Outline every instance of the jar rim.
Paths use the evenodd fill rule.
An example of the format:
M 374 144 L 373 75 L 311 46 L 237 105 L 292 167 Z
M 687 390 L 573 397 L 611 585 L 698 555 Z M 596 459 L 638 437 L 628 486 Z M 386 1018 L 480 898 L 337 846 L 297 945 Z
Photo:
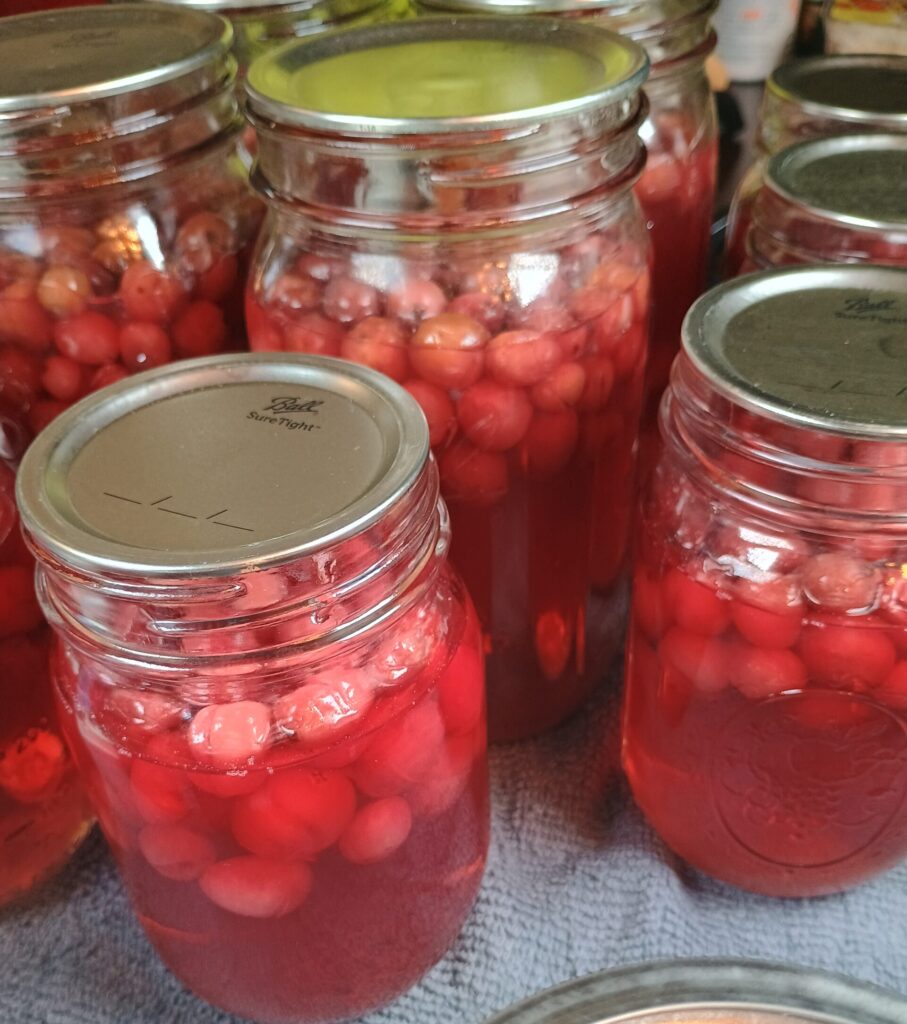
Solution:
M 740 407 L 789 425 L 847 436 L 904 441 L 907 437 L 907 396 L 902 385 L 907 369 L 907 347 L 897 345 L 890 325 L 907 325 L 907 268 L 877 266 L 869 264 L 832 265 L 824 264 L 783 268 L 751 274 L 725 282 L 699 298 L 686 315 L 681 332 L 682 350 L 699 375 L 718 393 Z M 855 345 L 863 332 L 873 343 L 857 352 Z
M 770 158 L 765 173 L 766 188 L 792 207 L 825 221 L 881 232 L 907 229 L 907 201 L 891 183 L 907 179 L 907 135 L 887 134 L 834 136 L 804 141 L 784 149 Z M 895 177 L 887 177 L 882 184 L 878 177 L 879 168 L 874 166 L 880 157 L 888 162 L 895 161 Z M 858 211 L 861 196 L 864 202 L 875 201 L 878 213 L 884 209 L 893 215 L 867 217 Z M 824 163 L 821 182 L 806 178 L 818 162 Z M 861 182 L 863 187 L 854 198 L 853 181 Z M 884 202 L 889 199 L 901 199 L 901 204 Z
M 9 60 L 3 60 L 15 85 L 14 92 L 0 77 L 0 113 L 13 114 L 90 102 L 139 91 L 183 78 L 217 62 L 229 53 L 234 31 L 226 18 L 198 9 L 176 9 L 170 4 L 151 2 L 142 4 L 116 3 L 98 7 L 68 8 L 4 18 L 3 47 L 10 46 Z M 84 55 L 86 43 L 90 48 L 83 65 L 69 65 L 70 80 L 66 80 L 66 70 L 54 69 L 53 81 L 45 77 L 48 61 L 42 59 L 51 33 L 61 35 L 59 46 L 78 47 Z M 128 32 L 134 46 L 129 49 L 124 38 L 111 42 L 111 34 Z M 22 75 L 22 67 L 37 68 L 33 76 Z M 129 58 L 135 55 L 135 67 L 130 67 Z M 128 51 L 124 62 L 123 49 Z M 79 44 L 80 35 L 86 42 Z
M 256 14 L 301 11 L 308 11 L 318 7 L 322 0 L 167 0 L 174 6 L 192 10 L 204 11 L 219 14 L 228 17 L 241 15 L 245 13 Z M 367 10 L 388 1 L 386 0 L 346 0 L 352 14 Z M 155 3 L 159 0 L 149 0 Z
M 486 1024 L 555 1024 L 566 1016 L 577 1024 L 644 1024 L 655 1013 L 727 1012 L 732 1013 L 762 1011 L 774 1015 L 763 1024 L 900 1024 L 907 1010 L 907 1002 L 896 993 L 834 973 L 755 960 L 715 959 L 693 959 L 654 962 L 604 971 L 558 986 L 520 1003 L 489 1020 Z M 809 1014 L 798 1022 L 789 1020 L 791 1014 Z M 671 1024 L 668 1016 L 661 1024 Z
M 37 544 L 62 564 L 87 573 L 156 579 L 223 577 L 282 564 L 353 537 L 378 521 L 410 491 L 428 459 L 428 428 L 418 404 L 402 387 L 367 367 L 336 359 L 289 354 L 233 354 L 184 361 L 129 378 L 84 399 L 61 415 L 36 438 L 23 459 L 17 478 L 17 498 L 24 529 Z
M 341 34 L 327 33 L 311 39 L 294 40 L 259 57 L 251 66 L 245 83 L 247 105 L 252 115 L 282 127 L 340 133 L 351 136 L 445 135 L 458 133 L 488 131 L 579 116 L 591 110 L 609 106 L 638 92 L 649 72 L 649 60 L 643 48 L 635 42 L 597 26 L 548 18 L 522 18 L 472 16 L 432 16 L 408 21 L 349 29 Z M 605 79 L 596 86 L 584 89 L 572 97 L 538 105 L 489 113 L 457 116 L 400 117 L 339 113 L 296 104 L 271 95 L 257 84 L 269 74 L 288 72 L 351 53 L 422 42 L 461 41 L 466 37 L 482 40 L 559 45 L 598 65 Z

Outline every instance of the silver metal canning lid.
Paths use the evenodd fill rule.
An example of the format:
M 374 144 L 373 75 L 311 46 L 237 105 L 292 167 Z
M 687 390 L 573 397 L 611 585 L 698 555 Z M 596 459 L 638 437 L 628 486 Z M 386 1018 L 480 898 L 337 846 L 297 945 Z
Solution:
M 280 563 L 361 531 L 376 520 L 410 488 L 428 457 L 428 429 L 418 404 L 399 386 L 368 368 L 334 359 L 254 354 L 195 359 L 145 373 L 88 397 L 57 418 L 31 445 L 18 472 L 17 493 L 23 525 L 59 562 L 96 574 L 117 573 L 143 577 L 214 576 Z
M 737 278 L 711 290 L 693 304 L 682 326 L 682 344 L 686 355 L 714 389 L 736 403 L 770 417 L 797 425 L 857 436 L 907 438 L 907 269 L 863 265 L 811 266 L 782 269 Z
M 799 968 L 748 961 L 718 960 L 679 960 L 607 971 L 549 990 L 495 1016 L 486 1024 L 903 1024 L 907 1017 L 907 1001 L 894 993 L 838 975 Z
M 650 63 L 641 45 L 592 24 L 543 18 L 469 17 L 428 17 L 325 34 L 309 40 L 291 41 L 254 61 L 246 81 L 247 105 L 254 115 L 278 125 L 363 135 L 434 134 L 489 130 L 572 116 L 615 103 L 638 92 L 648 73 Z M 452 41 L 462 42 L 466 39 L 543 45 L 560 48 L 584 59 L 604 80 L 600 86 L 583 90 L 568 99 L 528 107 L 478 115 L 439 117 L 382 117 L 307 108 L 275 95 L 276 89 L 264 87 L 335 57 L 413 43 Z M 419 80 L 406 79 L 407 88 L 414 92 L 420 90 Z M 402 75 L 397 67 L 386 69 L 399 82 Z
M 766 187 L 797 207 L 829 220 L 877 230 L 904 230 L 907 225 L 907 135 L 846 135 L 812 140 L 794 145 L 772 157 L 767 166 L 765 179 Z
M 183 77 L 205 67 L 228 53 L 232 40 L 232 28 L 222 17 L 199 10 L 180 9 L 166 4 L 149 3 L 61 9 L 3 19 L 0 41 L 0 113 L 24 111 L 90 101 L 140 90 Z
M 793 103 L 808 113 L 855 123 L 868 123 L 881 129 L 907 130 L 907 57 L 875 55 L 836 55 L 803 59 L 783 65 L 774 71 L 767 81 L 767 91 L 777 99 Z
M 618 16 L 637 10 L 653 6 L 651 0 L 419 0 L 423 6 L 441 11 L 467 11 L 492 14 L 499 13 L 531 13 L 535 14 L 558 13 L 567 13 L 578 15 L 606 10 Z M 708 0 L 661 0 L 660 14 L 666 22 L 712 6 Z

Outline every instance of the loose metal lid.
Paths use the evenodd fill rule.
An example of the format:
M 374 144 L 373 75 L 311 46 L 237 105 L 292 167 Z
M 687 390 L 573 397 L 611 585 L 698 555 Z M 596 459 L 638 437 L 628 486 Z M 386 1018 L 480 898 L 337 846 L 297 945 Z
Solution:
M 766 91 L 776 99 L 793 103 L 808 113 L 845 122 L 870 124 L 881 130 L 904 131 L 907 127 L 907 57 L 871 55 L 849 55 L 816 57 L 790 62 L 776 69 L 768 79 Z
M 907 1000 L 895 994 L 842 976 L 799 968 L 748 961 L 718 960 L 680 960 L 602 972 L 545 992 L 495 1016 L 486 1024 L 903 1024 L 907 1017 Z
M 712 387 L 736 403 L 785 422 L 849 435 L 907 438 L 907 269 L 867 266 L 826 266 L 783 269 L 736 278 L 706 293 L 689 310 L 682 329 L 682 345 L 687 356 Z
M 633 42 L 591 25 L 547 19 L 453 17 L 420 19 L 358 29 L 287 44 L 257 59 L 250 69 L 246 85 L 249 108 L 255 114 L 276 123 L 325 130 L 340 129 L 349 134 L 413 134 L 491 129 L 578 114 L 622 99 L 639 91 L 649 68 L 644 50 Z
M 903 230 L 907 225 L 907 135 L 848 135 L 812 140 L 795 145 L 774 156 L 768 163 L 765 180 L 767 188 L 798 208 L 806 209 L 815 216 L 839 223 L 843 222 L 871 229 Z
M 93 573 L 118 573 L 144 577 L 218 576 L 286 561 L 363 530 L 409 489 L 428 457 L 428 429 L 418 404 L 402 388 L 370 369 L 338 360 L 300 356 L 232 355 L 192 360 L 144 373 L 90 396 L 60 416 L 31 444 L 18 473 L 17 495 L 24 528 L 62 563 Z
M 197 72 L 227 55 L 232 39 L 232 27 L 222 18 L 202 11 L 182 10 L 160 3 L 71 8 L 5 18 L 0 33 L 0 112 L 19 112 L 89 101 L 141 90 Z

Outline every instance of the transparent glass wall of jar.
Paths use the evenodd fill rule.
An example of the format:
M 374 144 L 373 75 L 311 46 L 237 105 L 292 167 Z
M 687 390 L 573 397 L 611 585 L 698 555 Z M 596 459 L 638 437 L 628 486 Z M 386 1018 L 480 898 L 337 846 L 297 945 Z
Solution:
M 713 99 L 703 64 L 716 43 L 708 21 L 716 5 L 712 0 L 648 0 L 577 2 L 573 0 L 526 0 L 516 3 L 493 0 L 420 0 L 416 9 L 430 14 L 439 10 L 519 15 L 530 14 L 556 16 L 593 23 L 628 36 L 644 46 L 651 60 L 651 72 L 645 88 L 651 110 L 640 131 L 648 152 L 646 168 L 634 188 L 643 208 L 653 245 L 653 304 L 644 419 L 646 428 L 654 429 L 659 398 L 667 383 L 671 363 L 677 351 L 683 315 L 705 286 L 717 165 L 717 125 Z
M 857 266 L 792 268 L 739 278 L 701 298 L 685 321 L 684 342 L 662 410 L 663 451 L 643 503 L 627 660 L 623 759 L 636 800 L 666 843 L 694 866 L 737 886 L 777 896 L 807 896 L 845 889 L 899 862 L 907 853 L 907 596 L 903 569 L 907 559 L 907 439 L 902 396 L 907 354 L 894 340 L 907 322 L 907 273 L 902 269 Z
M 831 136 L 788 147 L 770 159 L 765 170 L 765 181 L 756 196 L 745 242 L 745 258 L 741 267 L 728 266 L 730 275 L 785 265 L 826 262 L 839 263 L 864 262 L 907 267 L 907 194 L 901 184 L 907 180 L 907 135 L 868 135 Z
M 259 137 L 258 187 L 271 200 L 246 299 L 250 344 L 254 349 L 319 352 L 366 363 L 404 384 L 425 410 L 454 529 L 453 558 L 477 604 L 485 633 L 492 738 L 518 738 L 552 726 L 574 711 L 605 672 L 622 633 L 624 560 L 631 519 L 634 457 L 645 362 L 649 283 L 645 229 L 631 189 L 644 159 L 637 132 L 643 109 L 638 90 L 646 69 L 643 50 L 600 29 L 541 19 L 439 19 L 410 21 L 289 47 L 252 65 L 247 103 Z M 328 60 L 340 44 L 354 56 Z
M 729 212 L 726 239 L 726 265 L 731 268 L 740 266 L 745 258 L 745 241 L 755 197 L 763 183 L 766 159 L 796 142 L 833 135 L 874 132 L 907 133 L 907 57 L 872 55 L 840 55 L 809 58 L 791 62 L 778 68 L 767 81 L 761 109 L 757 141 L 758 158 L 738 187 Z
M 349 1019 L 387 1002 L 411 985 L 447 951 L 469 911 L 482 878 L 489 837 L 483 671 L 479 625 L 462 585 L 447 563 L 448 527 L 423 418 L 413 398 L 370 370 L 312 358 L 229 356 L 163 368 L 90 399 L 49 428 L 31 447 L 19 476 L 19 499 L 30 542 L 39 556 L 42 601 L 59 640 L 54 669 L 63 724 L 139 918 L 166 965 L 199 996 L 247 1019 L 276 1024 Z M 223 466 L 225 435 L 233 457 Z

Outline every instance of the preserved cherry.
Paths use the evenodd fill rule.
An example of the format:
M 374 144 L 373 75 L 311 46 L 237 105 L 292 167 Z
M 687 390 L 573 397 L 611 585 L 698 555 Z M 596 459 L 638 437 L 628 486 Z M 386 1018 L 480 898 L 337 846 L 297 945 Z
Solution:
M 461 44 L 505 62 L 499 68 L 477 59 L 477 75 L 504 73 L 512 60 L 544 43 L 569 70 L 577 56 L 598 61 L 622 49 L 638 70 L 584 101 L 597 111 L 593 134 L 608 124 L 611 161 L 591 169 L 567 139 L 568 121 L 536 110 L 506 110 L 506 118 L 539 126 L 535 136 L 516 129 L 502 152 L 497 128 L 480 125 L 463 138 L 458 116 L 474 101 L 469 92 L 438 99 L 430 125 L 400 109 L 405 127 L 385 143 L 334 122 L 332 114 L 309 110 L 305 79 L 278 90 L 289 49 L 252 67 L 249 77 L 249 108 L 260 133 L 260 176 L 294 199 L 273 206 L 263 233 L 247 295 L 247 324 L 252 349 L 334 354 L 367 365 L 400 382 L 423 408 L 453 524 L 453 561 L 466 580 L 485 630 L 492 738 L 513 739 L 553 726 L 575 710 L 602 675 L 619 642 L 623 578 L 645 364 L 649 287 L 645 233 L 630 187 L 640 169 L 638 82 L 645 56 L 632 44 L 592 27 L 556 28 L 540 19 L 527 22 L 516 54 L 500 42 L 488 23 L 434 19 L 398 25 L 392 54 L 366 29 L 347 37 L 369 79 L 349 67 L 347 102 L 370 117 L 374 75 L 405 66 L 414 91 L 433 92 L 438 66 L 462 66 L 462 51 L 450 39 L 474 25 Z M 307 131 L 317 125 L 323 144 L 314 174 L 294 175 Z M 328 43 L 313 48 L 308 74 L 316 81 Z M 436 161 L 434 192 L 421 187 L 426 161 Z M 267 126 L 258 108 L 274 110 L 279 92 L 280 124 Z M 372 232 L 350 238 L 349 224 L 368 219 Z M 556 168 L 538 161 L 553 146 L 563 155 Z M 402 180 L 384 193 L 388 160 Z M 565 165 L 588 177 L 581 196 Z M 565 218 L 561 204 L 570 196 L 575 213 Z M 536 83 L 545 99 L 552 82 Z
M 885 352 L 886 317 L 904 316 L 907 273 L 889 269 L 828 267 L 766 273 L 729 284 L 701 299 L 686 322 L 684 348 L 661 416 L 665 447 L 644 499 L 627 658 L 624 761 L 636 799 L 665 842 L 692 864 L 722 879 L 769 895 L 804 896 L 846 889 L 907 856 L 907 725 L 904 694 L 907 616 L 902 568 L 907 560 L 907 442 L 897 389 L 905 368 L 903 353 Z M 855 349 L 868 354 L 857 370 Z
M 40 554 L 50 620 L 59 637 L 54 668 L 64 727 L 136 911 L 163 960 L 196 994 L 234 1013 L 265 1022 L 331 1021 L 355 1017 L 389 1001 L 415 982 L 451 945 L 477 894 L 489 841 L 482 635 L 468 597 L 446 561 L 447 523 L 423 420 L 407 393 L 367 370 L 310 359 L 237 356 L 200 361 L 189 371 L 166 367 L 68 414 L 32 445 L 22 471 L 21 500 L 32 543 Z M 57 511 L 44 518 L 47 480 L 59 470 L 59 438 L 68 432 L 80 454 L 63 472 L 61 488 L 80 508 L 63 561 Z M 222 434 L 199 432 L 192 447 L 175 444 L 185 422 L 202 423 L 209 417 L 229 431 L 234 457 L 227 474 L 216 469 Z M 126 450 L 143 466 L 138 476 L 120 456 Z

